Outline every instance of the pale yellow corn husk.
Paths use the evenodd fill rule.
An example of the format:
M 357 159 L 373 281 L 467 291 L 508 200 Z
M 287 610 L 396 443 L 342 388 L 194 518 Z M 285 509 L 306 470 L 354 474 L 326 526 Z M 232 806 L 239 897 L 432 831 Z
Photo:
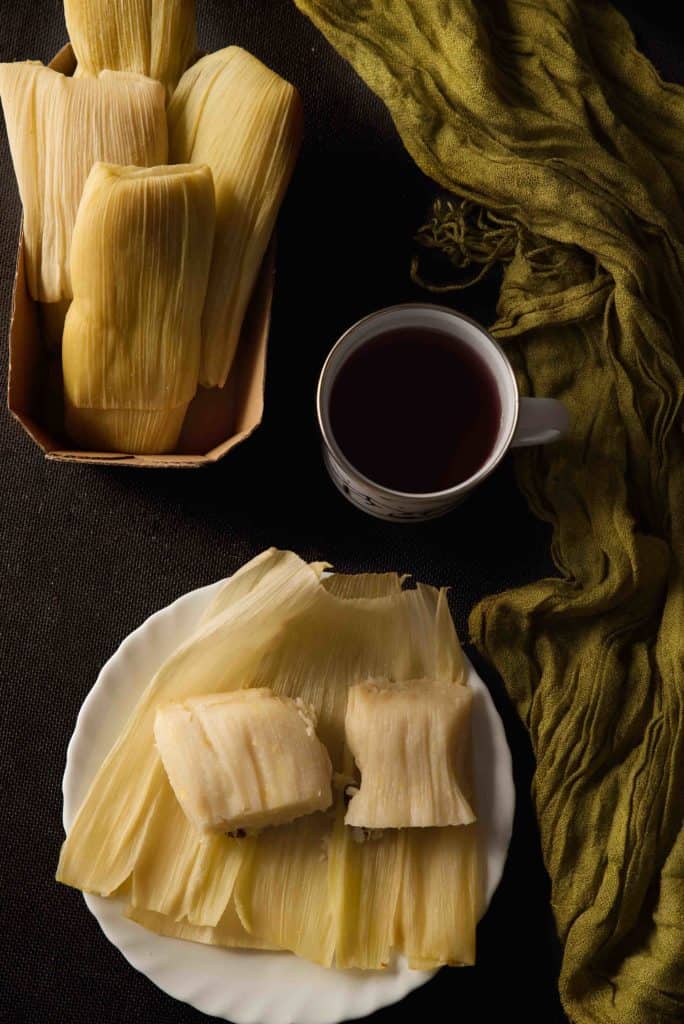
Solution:
M 333 917 L 336 924 L 335 938 L 336 964 L 342 968 L 377 969 L 389 966 L 393 950 L 400 946 L 399 913 L 406 856 L 406 832 L 385 832 L 362 843 L 357 832 L 344 825 L 344 807 L 341 801 L 338 811 L 329 864 L 329 886 Z
M 373 829 L 443 826 L 469 824 L 476 818 L 464 794 L 462 777 L 470 761 L 470 718 L 472 694 L 469 689 L 434 680 L 416 680 L 403 683 L 368 681 L 356 684 L 349 692 L 345 724 L 346 739 L 361 774 L 360 788 L 351 799 L 345 818 L 346 825 Z M 406 781 L 397 786 L 397 774 Z
M 315 718 L 302 703 L 276 696 L 267 687 L 200 697 L 161 706 L 157 712 L 154 728 L 155 741 L 172 788 L 187 817 L 198 830 L 205 833 L 253 830 L 288 823 L 304 815 L 327 809 L 332 802 L 330 758 L 315 733 Z
M 194 0 L 64 0 L 64 13 L 70 39 L 78 64 L 76 75 L 96 75 L 104 69 L 135 72 L 160 81 L 170 96 L 181 76 L 197 52 L 197 45 Z
M 0 91 L 13 162 L 23 206 L 26 272 L 29 291 L 34 300 L 53 304 L 71 298 L 70 251 L 75 221 L 85 182 L 93 165 L 99 161 L 147 166 L 166 163 L 168 147 L 164 90 L 160 83 L 139 75 L 104 71 L 98 77 L 77 79 L 67 77 L 36 62 L 0 64 Z
M 140 843 L 135 852 L 135 869 L 130 876 L 129 901 L 133 908 L 150 910 L 173 919 L 201 927 L 217 927 L 224 916 L 242 864 L 252 854 L 254 839 L 229 839 L 225 836 L 199 837 L 196 829 L 189 823 L 163 773 L 164 778 L 150 818 L 144 822 Z
M 396 596 L 401 593 L 403 583 L 409 577 L 397 575 L 397 573 L 357 574 L 348 575 L 339 573 L 335 573 L 325 577 L 322 581 L 322 587 L 332 594 L 342 599 L 362 598 L 369 599 L 383 597 Z
M 416 969 L 430 969 L 444 965 L 471 965 L 475 963 L 475 938 L 477 921 L 482 910 L 481 873 L 482 850 L 477 822 L 470 825 L 446 828 L 410 829 L 404 831 L 406 846 L 397 928 L 401 939 L 401 948 L 408 958 L 409 966 Z M 435 912 L 431 902 L 437 898 L 441 901 L 439 912 Z
M 174 94 L 168 111 L 171 160 L 178 162 L 201 162 L 209 165 L 214 175 L 217 201 L 217 227 L 209 285 L 203 318 L 203 353 L 200 382 L 207 387 L 223 385 L 231 367 L 248 303 L 299 151 L 302 128 L 301 102 L 295 88 L 239 47 L 227 47 L 200 60 L 185 72 Z
M 203 926 L 194 926 L 182 921 L 178 922 L 171 917 L 130 906 L 125 911 L 126 917 L 140 924 L 148 930 L 160 935 L 210 945 L 238 948 L 272 950 L 277 948 L 268 945 L 246 931 L 242 925 L 235 909 L 234 903 L 231 901 L 219 924 L 214 928 Z
M 292 950 L 302 957 L 327 967 L 332 965 L 335 952 L 335 929 L 331 905 L 328 898 L 328 854 L 332 820 L 329 815 L 319 813 L 280 827 L 266 830 L 258 837 L 253 854 L 246 859 L 238 875 L 234 893 L 235 905 L 241 921 L 247 931 L 273 947 Z
M 123 167 L 100 163 L 94 166 L 85 187 L 73 235 L 71 261 L 74 298 L 66 317 L 62 349 L 66 428 L 71 437 L 86 448 L 105 451 L 162 452 L 175 448 L 187 406 L 197 390 L 201 344 L 201 312 L 207 285 L 214 224 L 214 194 L 210 169 L 202 166 L 179 165 L 148 168 Z
M 152 740 L 153 714 L 162 701 L 269 685 L 274 693 L 303 701 L 315 710 L 320 735 L 342 784 L 354 765 L 343 735 L 348 688 L 366 677 L 400 681 L 435 677 L 460 687 L 465 681 L 464 663 L 444 593 L 425 586 L 403 591 L 398 577 L 319 580 L 320 566 L 309 568 L 292 555 L 268 551 L 227 582 L 193 638 L 168 661 L 149 686 L 95 780 L 64 844 L 58 878 L 83 890 L 109 894 L 130 879 L 127 898 L 135 918 L 171 935 L 171 925 L 142 913 L 151 910 L 178 924 L 216 930 L 234 902 L 241 925 L 259 945 L 288 949 L 321 963 L 382 969 L 395 951 L 405 950 L 415 967 L 472 961 L 476 917 L 480 908 L 477 895 L 476 825 L 395 831 L 361 844 L 343 824 L 344 809 L 341 789 L 334 808 L 243 840 L 198 836 L 186 821 L 161 768 Z M 201 931 L 202 939 L 219 945 L 244 945 L 243 934 L 233 939 L 225 933 Z

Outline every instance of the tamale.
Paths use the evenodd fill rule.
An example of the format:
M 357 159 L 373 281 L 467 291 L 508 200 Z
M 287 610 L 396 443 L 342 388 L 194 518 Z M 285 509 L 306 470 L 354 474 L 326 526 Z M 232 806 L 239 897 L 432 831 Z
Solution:
M 197 52 L 194 0 L 64 0 L 64 13 L 70 40 L 78 62 L 77 75 L 96 75 L 105 69 L 135 72 L 160 81 L 170 96 L 182 74 Z
M 187 406 L 196 392 L 201 348 L 201 312 L 207 285 L 214 226 L 214 197 L 211 173 L 207 167 L 183 165 L 140 168 L 99 163 L 94 166 L 85 187 L 74 230 L 71 254 L 71 267 L 74 298 L 66 318 L 62 349 L 66 430 L 77 443 L 94 451 L 164 452 L 175 448 Z
M 139 75 L 104 71 L 98 77 L 73 79 L 35 62 L 0 64 L 0 92 L 16 176 L 23 205 L 26 271 L 29 291 L 33 299 L 45 303 L 58 303 L 71 298 L 70 255 L 72 235 L 82 192 L 90 170 L 97 161 L 146 166 L 166 163 L 168 147 L 164 91 L 160 83 Z
M 315 734 L 315 718 L 302 702 L 275 696 L 267 687 L 194 698 L 184 702 L 172 702 L 157 711 L 154 728 L 155 741 L 172 788 L 187 817 L 200 832 L 208 833 L 258 829 L 290 822 L 301 816 L 327 809 L 332 803 L 330 758 Z
M 471 690 L 435 680 L 416 680 L 403 683 L 369 681 L 353 685 L 349 692 L 345 723 L 346 740 L 361 773 L 360 788 L 351 799 L 345 818 L 346 825 L 374 829 L 441 826 L 469 824 L 476 818 L 461 788 L 461 779 L 469 761 Z
M 231 367 L 249 299 L 276 220 L 278 211 L 293 170 L 301 141 L 302 123 L 301 103 L 296 89 L 244 50 L 233 46 L 204 57 L 185 72 L 174 94 L 168 109 L 170 158 L 173 162 L 199 162 L 209 164 L 214 176 L 217 202 L 216 234 L 207 298 L 203 315 L 203 347 L 200 383 L 208 387 L 224 385 Z
M 214 879 L 219 870 L 210 857 L 215 850 L 223 863 L 234 857 L 239 864 L 252 842 L 217 836 L 207 840 L 199 836 L 185 818 L 166 778 L 153 741 L 153 722 L 161 702 L 240 688 L 289 620 L 317 599 L 320 567 L 309 566 L 290 553 L 270 549 L 251 561 L 226 582 L 193 635 L 181 645 L 150 682 L 92 784 L 62 847 L 57 880 L 103 896 L 112 895 L 129 877 L 140 884 L 140 906 L 165 914 L 181 888 L 180 900 L 206 905 L 199 924 L 218 925 L 232 893 L 232 884 L 219 886 L 210 907 L 205 899 L 209 872 Z M 173 864 L 159 865 L 158 855 L 163 850 L 171 851 Z M 190 865 L 192 885 L 181 885 L 186 863 Z M 144 878 L 137 878 L 136 865 L 141 858 L 145 859 Z M 200 846 L 205 857 L 198 861 Z M 189 907 L 184 916 L 193 916 Z
M 349 689 L 361 679 L 438 679 L 459 689 L 465 685 L 464 661 L 444 592 L 423 586 L 403 590 L 398 576 L 320 579 L 320 567 L 307 567 L 291 554 L 266 552 L 225 585 L 195 633 L 157 673 L 95 779 L 62 848 L 58 878 L 85 890 L 109 894 L 128 881 L 128 914 L 154 930 L 226 946 L 244 946 L 246 932 L 258 947 L 288 949 L 323 964 L 371 969 L 386 967 L 395 951 L 405 951 L 412 966 L 422 968 L 473 961 L 478 900 L 477 823 L 454 827 L 390 830 L 360 845 L 344 822 L 343 792 L 338 788 L 335 807 L 241 840 L 198 834 L 185 819 L 161 768 L 151 735 L 157 707 L 202 694 L 269 686 L 275 694 L 305 701 L 317 714 L 317 733 L 327 747 L 335 772 L 345 779 L 354 763 L 345 741 L 344 722 Z

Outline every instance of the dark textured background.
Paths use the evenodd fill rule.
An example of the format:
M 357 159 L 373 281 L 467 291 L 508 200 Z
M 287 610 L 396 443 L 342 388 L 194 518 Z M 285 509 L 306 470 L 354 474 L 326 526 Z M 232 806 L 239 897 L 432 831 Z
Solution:
M 5 1024 L 119 1024 L 120 1020 L 162 1024 L 197 1024 L 207 1017 L 167 997 L 131 968 L 102 935 L 79 895 L 52 881 L 62 837 L 60 788 L 67 744 L 77 713 L 103 662 L 142 619 L 186 591 L 226 575 L 269 544 L 292 548 L 306 558 L 326 558 L 342 571 L 403 570 L 427 582 L 450 585 L 456 623 L 465 638 L 467 612 L 482 595 L 551 573 L 547 528 L 530 516 L 507 463 L 467 504 L 447 518 L 422 526 L 390 525 L 364 517 L 341 499 L 326 478 L 319 459 L 313 406 L 314 384 L 325 353 L 345 326 L 376 307 L 420 296 L 407 277 L 412 237 L 435 190 L 405 155 L 385 110 L 288 0 L 198 0 L 201 46 L 210 51 L 232 42 L 245 46 L 300 88 L 307 112 L 307 135 L 302 158 L 281 218 L 276 302 L 269 360 L 266 421 L 255 437 L 217 466 L 201 471 L 137 471 L 49 464 L 6 412 L 0 412 L 0 836 L 0 1023 Z M 375 1016 L 380 1021 L 452 1011 L 459 1022 L 512 1020 L 558 1024 L 564 1020 L 556 992 L 559 953 L 529 795 L 532 761 L 529 746 L 494 674 L 478 662 L 504 719 L 514 756 L 518 794 L 515 831 L 504 879 L 480 928 L 477 968 L 443 971 L 426 987 Z M 60 0 L 0 0 L 0 60 L 49 59 L 66 40 Z M 684 56 L 674 5 L 622 3 L 643 47 L 666 79 L 684 79 Z M 6 338 L 20 213 L 4 130 L 0 135 L 0 337 Z M 459 296 L 459 308 L 487 322 L 493 318 L 495 294 L 492 282 Z M 5 389 L 6 354 L 3 349 L 0 388 Z

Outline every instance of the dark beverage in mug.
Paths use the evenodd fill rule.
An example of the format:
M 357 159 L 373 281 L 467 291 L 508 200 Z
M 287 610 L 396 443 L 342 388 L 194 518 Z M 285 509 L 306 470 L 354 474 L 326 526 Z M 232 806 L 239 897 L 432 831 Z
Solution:
M 334 438 L 349 462 L 367 478 L 391 490 L 413 493 L 426 493 L 446 490 L 472 477 L 486 462 L 495 447 L 501 423 L 502 410 L 497 381 L 481 355 L 455 335 L 434 329 L 402 327 L 379 333 L 354 350 L 339 368 L 330 395 L 330 423 Z
M 561 402 L 551 397 L 520 396 L 512 367 L 498 343 L 477 322 L 447 307 L 426 303 L 410 303 L 381 309 L 352 324 L 331 349 L 320 373 L 316 401 L 324 462 L 333 483 L 348 501 L 363 511 L 387 521 L 415 522 L 441 516 L 455 507 L 493 472 L 509 448 L 555 442 L 569 432 L 569 414 Z

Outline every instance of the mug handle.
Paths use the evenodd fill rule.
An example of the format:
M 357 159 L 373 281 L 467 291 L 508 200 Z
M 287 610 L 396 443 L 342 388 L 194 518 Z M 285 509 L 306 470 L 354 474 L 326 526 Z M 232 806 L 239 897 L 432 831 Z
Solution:
M 518 421 L 510 447 L 523 447 L 554 442 L 567 435 L 570 425 L 570 416 L 564 404 L 556 399 L 520 397 Z

